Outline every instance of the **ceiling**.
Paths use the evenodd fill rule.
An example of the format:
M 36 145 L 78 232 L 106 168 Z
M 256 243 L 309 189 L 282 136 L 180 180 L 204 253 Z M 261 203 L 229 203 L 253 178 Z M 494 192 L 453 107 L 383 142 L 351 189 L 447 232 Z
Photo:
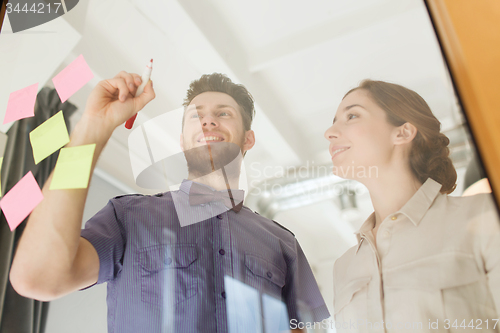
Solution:
M 69 100 L 80 108 L 71 121 L 75 122 L 81 117 L 89 91 L 100 79 L 113 77 L 121 70 L 140 73 L 149 59 L 154 58 L 153 80 L 157 97 L 140 113 L 135 126 L 180 107 L 190 82 L 205 73 L 225 72 L 233 81 L 244 84 L 256 99 L 257 113 L 253 126 L 257 140 L 255 147 L 244 158 L 250 193 L 267 179 L 286 178 L 290 168 L 306 167 L 309 172 L 331 164 L 327 142 L 323 136 L 343 95 L 365 78 L 386 80 L 401 84 L 421 94 L 441 121 L 444 131 L 459 126 L 464 122 L 458 108 L 451 82 L 423 2 L 419 0 L 317 0 L 308 1 L 272 0 L 236 1 L 232 0 L 83 0 L 70 12 L 58 20 L 71 27 L 50 27 L 55 31 L 75 31 L 75 38 L 51 42 L 57 54 L 67 54 L 57 67 L 47 69 L 46 81 L 82 53 L 96 77 Z M 295 233 L 314 268 L 326 297 L 332 293 L 330 278 L 333 261 L 355 242 L 353 232 L 372 210 L 367 193 L 358 196 L 359 216 L 353 221 L 342 220 L 339 207 L 334 200 L 327 200 L 277 213 L 274 218 Z M 151 193 L 155 191 L 141 189 L 135 184 L 127 147 L 130 131 L 120 126 L 113 135 L 98 163 L 98 173 L 127 192 Z M 457 140 L 468 141 L 464 132 L 460 132 Z M 174 131 L 171 138 L 177 140 L 179 134 Z

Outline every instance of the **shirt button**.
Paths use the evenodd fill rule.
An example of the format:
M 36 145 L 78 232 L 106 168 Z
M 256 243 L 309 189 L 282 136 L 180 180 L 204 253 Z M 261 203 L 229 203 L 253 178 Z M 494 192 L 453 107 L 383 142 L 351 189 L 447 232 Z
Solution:
M 270 278 L 272 278 L 272 273 L 271 272 L 267 272 L 267 276 Z
M 221 293 L 221 297 L 225 299 L 226 297 L 226 293 L 224 291 Z
M 219 252 L 220 255 L 225 255 L 225 250 L 224 249 L 220 249 Z
M 223 217 L 220 213 L 219 215 L 217 215 L 218 220 L 219 219 L 223 219 Z
M 170 257 L 166 259 L 166 264 L 169 265 L 172 263 L 172 259 Z
M 392 220 L 396 220 L 397 218 L 397 216 L 392 216 L 391 218 Z

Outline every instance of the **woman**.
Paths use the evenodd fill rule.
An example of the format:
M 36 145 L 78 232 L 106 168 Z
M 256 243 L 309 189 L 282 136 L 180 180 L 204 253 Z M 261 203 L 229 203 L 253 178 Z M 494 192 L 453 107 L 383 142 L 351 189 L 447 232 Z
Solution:
M 484 194 L 468 197 L 451 197 L 447 195 L 455 189 L 457 175 L 449 157 L 449 139 L 440 132 L 440 124 L 424 100 L 416 93 L 399 85 L 378 81 L 366 80 L 346 94 L 338 108 L 333 124 L 324 135 L 330 142 L 334 173 L 359 181 L 368 188 L 375 212 L 367 219 L 357 233 L 358 244 L 349 250 L 336 261 L 334 269 L 334 309 L 337 331 L 360 332 L 393 332 L 397 331 L 426 332 L 467 332 L 478 329 L 482 332 L 498 332 L 500 327 L 498 322 L 500 306 L 500 224 L 496 210 L 490 195 Z

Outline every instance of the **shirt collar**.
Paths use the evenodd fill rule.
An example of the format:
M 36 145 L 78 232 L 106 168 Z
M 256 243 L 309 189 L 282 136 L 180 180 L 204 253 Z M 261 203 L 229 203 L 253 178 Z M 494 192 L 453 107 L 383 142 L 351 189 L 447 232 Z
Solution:
M 187 179 L 183 179 L 183 180 L 179 188 L 179 190 L 185 193 L 185 194 L 189 194 L 190 189 L 193 182 L 192 181 Z
M 183 180 L 179 188 L 179 190 L 187 194 L 189 194 L 191 187 L 191 186 L 193 183 L 193 181 L 188 179 L 183 179 Z M 208 185 L 201 183 L 196 182 L 196 183 L 206 187 L 212 190 L 212 191 L 216 191 L 215 189 Z
M 421 220 L 428 210 L 440 192 L 442 185 L 429 177 L 425 182 L 414 195 L 398 212 L 408 217 L 412 222 L 416 226 L 418 226 Z
M 179 188 L 179 190 L 187 194 L 189 194 L 191 187 L 191 186 L 193 183 L 193 181 L 188 179 L 184 179 L 181 184 Z M 216 189 L 208 185 L 202 183 L 196 182 L 196 183 L 206 187 L 212 190 L 213 191 L 217 191 Z
M 375 222 L 375 213 L 373 212 L 365 221 L 362 225 L 359 230 L 355 232 L 355 234 L 357 238 L 359 245 L 362 239 L 362 236 L 364 236 L 368 233 L 374 228 Z M 358 249 L 359 251 L 359 246 Z
M 398 213 L 404 214 L 415 226 L 418 226 L 421 220 L 428 210 L 440 192 L 442 185 L 430 178 L 428 178 L 407 203 L 398 211 L 394 213 L 394 215 Z M 360 244 L 362 237 L 371 231 L 375 224 L 375 215 L 374 211 L 365 221 L 357 232 L 355 232 L 359 245 Z

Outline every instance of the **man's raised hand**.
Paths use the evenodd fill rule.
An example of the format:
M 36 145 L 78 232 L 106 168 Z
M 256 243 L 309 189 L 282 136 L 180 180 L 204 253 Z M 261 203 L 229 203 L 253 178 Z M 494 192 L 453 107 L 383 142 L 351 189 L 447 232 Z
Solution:
M 148 103 L 155 98 L 155 93 L 153 89 L 151 80 L 147 83 L 142 94 L 135 98 L 137 87 L 142 83 L 141 78 L 138 74 L 122 71 L 117 75 L 111 79 L 101 81 L 92 91 L 88 98 L 84 116 L 93 123 L 100 129 L 111 134 L 115 128 L 122 124 L 139 111 Z

